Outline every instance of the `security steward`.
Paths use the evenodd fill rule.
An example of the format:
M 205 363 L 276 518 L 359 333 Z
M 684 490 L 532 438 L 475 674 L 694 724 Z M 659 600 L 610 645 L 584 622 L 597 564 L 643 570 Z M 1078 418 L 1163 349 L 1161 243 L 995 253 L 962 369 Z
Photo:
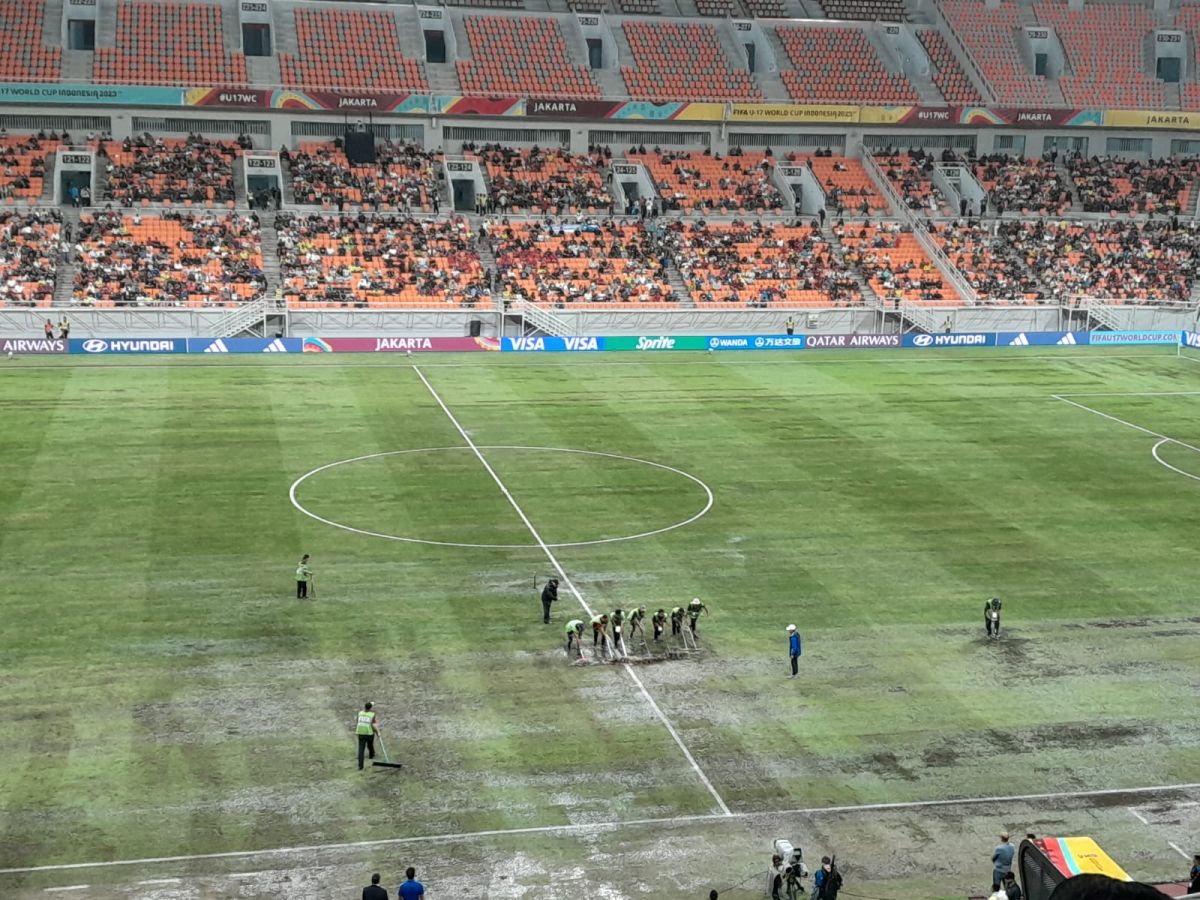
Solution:
M 375 757 L 374 739 L 378 731 L 377 715 L 373 710 L 373 703 L 369 701 L 364 703 L 364 709 L 357 714 L 356 731 L 358 743 L 358 769 L 362 770 L 364 766 L 364 751 L 372 761 Z
M 794 335 L 795 323 L 793 317 L 789 315 L 786 321 L 785 326 L 787 335 Z
M 551 604 L 558 599 L 558 588 L 559 582 L 557 578 L 550 578 L 541 593 L 541 600 L 543 611 L 543 621 L 546 625 L 550 623 L 550 616 Z
M 304 554 L 298 564 L 296 571 L 296 593 L 297 599 L 305 599 L 308 595 L 308 584 L 312 577 L 312 572 L 309 565 L 310 555 Z

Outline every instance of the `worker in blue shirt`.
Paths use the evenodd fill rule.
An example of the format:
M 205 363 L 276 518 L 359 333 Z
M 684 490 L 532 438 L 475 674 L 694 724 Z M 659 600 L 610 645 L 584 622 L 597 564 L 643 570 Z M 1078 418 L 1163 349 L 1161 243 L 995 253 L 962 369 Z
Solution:
M 415 868 L 410 866 L 406 870 L 406 881 L 401 884 L 397 890 L 397 896 L 402 900 L 419 900 L 423 897 L 425 890 L 423 884 L 415 879 Z
M 798 660 L 802 653 L 801 638 L 794 623 L 787 626 L 787 632 L 789 636 L 789 653 L 791 665 L 791 672 L 790 679 L 796 678 L 798 673 Z

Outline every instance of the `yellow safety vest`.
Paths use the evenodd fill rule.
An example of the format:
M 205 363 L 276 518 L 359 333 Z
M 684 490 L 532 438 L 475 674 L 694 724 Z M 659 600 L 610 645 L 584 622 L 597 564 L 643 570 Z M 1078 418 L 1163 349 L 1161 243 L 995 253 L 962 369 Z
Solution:
M 373 731 L 374 720 L 376 715 L 375 711 L 369 711 L 365 710 L 358 713 L 357 721 L 356 734 L 363 735 L 371 735 Z

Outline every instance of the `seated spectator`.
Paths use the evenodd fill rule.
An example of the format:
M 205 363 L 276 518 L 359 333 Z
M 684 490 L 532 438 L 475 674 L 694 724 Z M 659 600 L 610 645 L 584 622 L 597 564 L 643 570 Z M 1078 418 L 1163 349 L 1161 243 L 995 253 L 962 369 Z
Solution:
M 833 231 L 844 249 L 843 256 L 846 262 L 858 268 L 881 300 L 944 304 L 959 304 L 961 300 L 952 288 L 944 284 L 940 271 L 906 227 L 896 223 L 871 224 L 865 223 L 860 226 L 837 224 Z
M 486 299 L 488 291 L 469 222 L 461 216 L 441 222 L 394 215 L 370 219 L 364 215 L 321 215 L 295 216 L 284 213 L 277 218 L 279 256 L 285 296 L 291 304 L 363 307 L 426 306 L 474 306 Z
M 184 140 L 156 138 L 146 134 L 123 142 L 99 141 L 97 152 L 100 162 L 104 164 L 106 182 L 103 199 L 128 206 L 144 202 L 160 202 L 226 205 L 234 200 L 233 161 L 242 152 L 235 142 L 212 141 L 193 135 Z
M 169 213 L 159 216 L 126 215 L 107 210 L 82 216 L 74 250 L 78 260 L 73 293 L 74 303 L 91 306 L 230 306 L 263 295 L 267 284 L 262 265 L 259 223 L 255 215 Z
M 560 307 L 611 304 L 675 304 L 678 299 L 666 279 L 666 249 L 657 228 L 607 221 L 599 223 L 588 220 L 563 223 L 551 218 L 539 223 L 519 223 L 506 220 L 485 223 L 485 229 L 497 261 L 496 283 L 503 296 Z
M 727 157 L 682 151 L 665 151 L 655 148 L 653 154 L 645 154 L 640 147 L 638 153 L 630 153 L 630 160 L 645 164 L 667 209 L 704 214 L 732 213 L 741 210 L 759 212 L 783 211 L 783 198 L 771 177 L 774 160 L 765 154 L 737 153 Z
M 1200 160 L 1188 159 L 1153 161 L 1125 160 L 1105 156 L 1086 158 L 1077 153 L 1067 159 L 1066 164 L 1084 212 L 1133 212 L 1147 214 L 1177 215 L 1183 210 L 1195 178 L 1200 172 Z
M 394 143 L 389 141 L 377 145 L 375 163 L 367 165 L 351 164 L 339 143 L 303 143 L 296 152 L 289 155 L 288 166 L 297 203 L 324 205 L 342 210 L 346 204 L 368 206 L 376 210 L 432 211 L 438 204 L 440 153 L 425 150 L 417 144 L 406 142 Z
M 928 227 L 931 236 L 975 291 L 979 300 L 984 302 L 1018 304 L 1036 302 L 1043 297 L 1042 286 L 1035 274 L 1028 268 L 1021 254 L 1004 241 L 997 238 L 994 230 L 975 220 L 958 220 L 941 226 L 931 223 Z
M 928 217 L 953 214 L 943 193 L 932 181 L 933 159 L 920 151 L 910 151 L 905 156 L 895 155 L 874 154 L 877 163 L 888 179 L 900 193 L 907 207 Z
M 504 194 L 508 201 L 508 207 L 515 210 L 537 210 L 561 215 L 581 210 L 608 210 L 611 199 L 604 187 L 603 174 L 605 160 L 601 153 L 594 151 L 586 155 L 574 155 L 561 149 L 544 150 L 536 146 L 526 151 L 497 145 L 485 145 L 476 153 L 468 150 L 468 155 L 477 155 L 485 164 L 490 183 L 490 193 L 494 197 Z
M 60 255 L 61 214 L 56 210 L 32 210 L 24 213 L 0 212 L 0 306 L 49 306 L 53 299 L 57 266 Z
M 42 196 L 47 155 L 57 150 L 60 145 L 59 139 L 36 135 L 24 136 L 14 136 L 0 135 L 0 199 L 12 199 L 36 200 Z
M 1058 172 L 1052 159 L 1030 160 L 1001 153 L 983 156 L 974 161 L 973 170 L 977 179 L 989 193 L 989 205 L 1001 216 L 1007 211 L 1034 211 L 1052 213 L 1060 213 L 1069 208 L 1072 202 L 1069 186 Z

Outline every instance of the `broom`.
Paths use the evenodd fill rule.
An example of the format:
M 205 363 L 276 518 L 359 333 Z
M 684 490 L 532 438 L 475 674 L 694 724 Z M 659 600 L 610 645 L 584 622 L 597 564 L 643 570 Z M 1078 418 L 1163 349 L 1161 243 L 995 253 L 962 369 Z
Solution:
M 372 761 L 372 766 L 394 768 L 398 769 L 402 768 L 402 764 L 391 762 L 386 749 L 381 733 L 377 732 L 380 742 L 380 746 L 384 756 L 384 761 Z

